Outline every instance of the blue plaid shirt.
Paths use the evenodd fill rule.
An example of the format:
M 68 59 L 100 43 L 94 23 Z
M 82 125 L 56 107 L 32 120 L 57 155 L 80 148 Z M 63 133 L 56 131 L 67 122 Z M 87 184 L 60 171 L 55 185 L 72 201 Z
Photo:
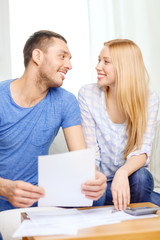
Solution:
M 126 123 L 120 124 L 113 123 L 110 118 L 106 110 L 105 93 L 104 88 L 99 88 L 97 84 L 90 84 L 82 87 L 79 92 L 79 102 L 81 113 L 83 131 L 85 136 L 86 143 L 88 148 L 94 148 L 96 151 L 96 164 L 99 170 L 106 175 L 108 180 L 112 180 L 115 173 L 126 161 L 123 157 L 124 152 L 125 148 L 127 142 L 128 134 L 126 130 Z M 147 128 L 144 134 L 143 143 L 140 150 L 132 151 L 127 157 L 127 161 L 131 156 L 146 153 L 148 157 L 146 163 L 146 167 L 150 161 L 150 157 L 155 128 L 157 118 L 159 103 L 159 99 L 158 95 L 154 92 L 150 92 L 149 96 L 148 105 L 148 123 Z

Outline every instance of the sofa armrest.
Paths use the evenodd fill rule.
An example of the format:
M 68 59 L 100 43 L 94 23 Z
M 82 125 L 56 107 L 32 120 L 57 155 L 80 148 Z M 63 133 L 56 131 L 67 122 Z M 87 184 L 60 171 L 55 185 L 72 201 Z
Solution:
M 153 175 L 155 188 L 160 188 L 160 173 L 159 175 L 160 171 L 160 120 L 158 120 L 156 126 L 155 135 L 152 147 L 151 157 L 150 166 L 150 170 L 152 174 Z
M 68 149 L 65 139 L 63 132 L 63 131 L 60 127 L 60 129 L 56 137 L 51 145 L 49 150 L 49 154 L 54 154 L 68 152 Z

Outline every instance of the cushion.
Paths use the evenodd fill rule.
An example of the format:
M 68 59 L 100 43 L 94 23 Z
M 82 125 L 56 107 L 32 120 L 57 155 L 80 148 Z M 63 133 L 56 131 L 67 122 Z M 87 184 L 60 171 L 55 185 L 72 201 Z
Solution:
M 151 157 L 150 166 L 150 170 L 154 178 L 154 183 L 155 188 L 160 188 L 160 120 L 158 120 L 156 126 L 155 135 L 152 147 Z

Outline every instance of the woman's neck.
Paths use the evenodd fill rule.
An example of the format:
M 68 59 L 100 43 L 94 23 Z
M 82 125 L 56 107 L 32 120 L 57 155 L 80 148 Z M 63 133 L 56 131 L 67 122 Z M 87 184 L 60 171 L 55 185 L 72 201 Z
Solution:
M 124 112 L 121 111 L 118 104 L 117 99 L 117 95 L 115 89 L 112 88 L 112 89 L 109 88 L 106 94 L 106 109 L 109 116 L 112 122 L 117 124 L 121 124 L 125 122 L 126 121 L 126 117 L 124 113 Z

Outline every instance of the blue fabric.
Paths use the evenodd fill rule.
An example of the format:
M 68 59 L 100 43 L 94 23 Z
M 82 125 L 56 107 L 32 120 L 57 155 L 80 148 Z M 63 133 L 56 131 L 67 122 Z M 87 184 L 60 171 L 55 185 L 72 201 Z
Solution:
M 153 177 L 152 176 L 150 172 L 144 167 L 138 170 L 131 175 L 129 177 L 130 190 L 131 198 L 131 203 L 148 202 L 150 202 L 155 204 L 158 206 L 160 206 L 160 194 L 153 191 L 154 185 Z M 112 181 L 108 181 L 107 183 L 107 187 L 106 191 L 102 197 L 98 200 L 93 202 L 93 206 L 113 205 L 112 198 L 111 187 Z
M 0 232 L 0 240 L 3 240 L 3 238 Z
M 65 128 L 72 126 L 81 124 L 81 118 L 78 103 L 75 96 L 62 88 L 51 88 L 45 98 L 33 107 L 29 108 L 25 108 L 21 107 L 15 103 L 11 96 L 10 87 L 11 79 L 0 83 L 0 177 L 13 180 L 22 180 L 36 185 L 38 182 L 38 156 L 48 154 L 49 148 L 53 140 L 57 134 L 60 127 Z M 0 206 L 6 204 L 0 198 Z
M 3 211 L 8 210 L 17 209 L 17 207 L 14 207 L 7 199 L 3 199 L 1 200 L 0 198 L 0 212 Z M 38 206 L 38 202 L 34 203 L 31 207 L 37 207 Z

